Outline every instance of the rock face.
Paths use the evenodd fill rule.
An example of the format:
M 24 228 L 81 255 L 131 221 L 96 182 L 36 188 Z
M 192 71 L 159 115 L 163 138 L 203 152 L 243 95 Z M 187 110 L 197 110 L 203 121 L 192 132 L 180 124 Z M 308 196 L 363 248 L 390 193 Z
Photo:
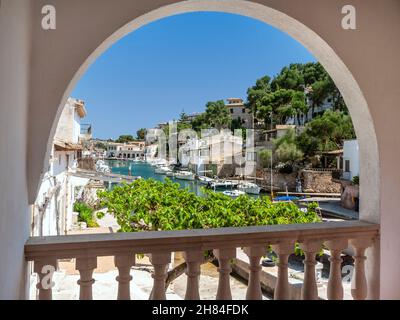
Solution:
M 356 201 L 359 197 L 359 186 L 357 185 L 347 185 L 343 186 L 344 190 L 341 196 L 341 204 L 344 208 L 352 210 L 356 210 Z
M 303 170 L 301 172 L 302 184 L 304 192 L 327 193 L 341 193 L 341 187 L 340 183 L 334 182 L 332 176 L 332 172 L 328 171 L 321 171 Z

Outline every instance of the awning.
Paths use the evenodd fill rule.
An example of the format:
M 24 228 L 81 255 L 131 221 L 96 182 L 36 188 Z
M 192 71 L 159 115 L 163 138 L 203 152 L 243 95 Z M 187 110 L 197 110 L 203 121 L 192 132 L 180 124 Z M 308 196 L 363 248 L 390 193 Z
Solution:
M 83 146 L 81 144 L 67 143 L 69 142 L 56 141 L 54 144 L 55 151 L 76 151 L 83 150 Z
M 343 149 L 338 149 L 340 150 L 335 150 L 324 152 L 321 153 L 324 155 L 339 155 L 343 154 Z

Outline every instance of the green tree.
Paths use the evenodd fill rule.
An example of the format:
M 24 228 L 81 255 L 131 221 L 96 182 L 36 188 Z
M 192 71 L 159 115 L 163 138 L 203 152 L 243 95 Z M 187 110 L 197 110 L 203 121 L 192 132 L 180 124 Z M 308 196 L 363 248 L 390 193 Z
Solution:
M 118 139 L 115 141 L 118 143 L 125 143 L 135 141 L 135 138 L 131 135 L 120 135 Z
M 297 162 L 303 160 L 304 155 L 296 143 L 296 134 L 294 129 L 289 129 L 285 135 L 273 141 L 274 147 L 274 161 L 281 163 L 285 165 L 293 166 Z
M 267 168 L 271 167 L 271 164 L 272 150 L 268 149 L 264 149 L 259 152 L 259 156 L 261 164 L 261 165 L 263 168 Z
M 271 113 L 273 118 L 272 121 L 273 124 L 285 124 L 288 119 L 295 116 L 299 124 L 301 116 L 307 113 L 308 109 L 306 102 L 306 98 L 303 92 L 290 89 L 279 89 L 265 95 L 262 102 L 262 106 L 258 109 L 257 118 L 259 119 L 263 119 L 265 123 L 271 123 Z
M 330 151 L 342 148 L 344 139 L 353 139 L 356 137 L 351 118 L 349 115 L 342 111 L 326 110 L 322 116 L 319 116 L 307 123 L 305 130 L 297 138 L 297 144 L 307 156 L 312 156 L 319 152 Z
M 298 63 L 285 67 L 272 79 L 266 76 L 258 80 L 254 86 L 248 89 L 246 106 L 252 109 L 257 119 L 263 120 L 267 129 L 270 129 L 271 119 L 270 120 L 271 111 L 273 116 L 272 125 L 283 124 L 288 118 L 293 116 L 297 119 L 297 123 L 300 124 L 301 117 L 307 116 L 310 108 L 314 117 L 315 109 L 323 104 L 327 98 L 331 98 L 333 109 L 348 112 L 342 96 L 332 80 L 321 64 L 312 62 L 304 64 Z M 311 119 L 303 118 L 307 121 Z
M 232 127 L 232 121 L 230 115 L 226 106 L 223 100 L 219 100 L 217 101 L 212 101 L 207 103 L 205 112 L 199 115 L 192 120 L 189 127 L 199 133 L 203 129 L 207 129 L 214 128 L 219 130 L 223 129 L 227 129 Z
M 311 112 L 313 118 L 315 114 L 315 109 L 323 103 L 328 96 L 329 95 L 328 84 L 326 80 L 321 80 L 314 83 L 313 83 L 308 94 L 307 94 L 310 100 L 311 104 Z
M 266 96 L 268 96 L 271 92 L 271 87 L 270 83 L 271 79 L 269 76 L 264 76 L 264 77 L 257 80 L 255 85 L 247 90 L 247 100 L 246 107 L 252 110 L 254 116 L 255 115 L 256 116 L 260 108 L 265 107 L 266 107 L 263 102 L 266 100 Z
M 284 67 L 279 74 L 275 77 L 271 83 L 271 86 L 274 91 L 281 89 L 289 89 L 293 90 L 300 91 L 304 90 L 304 78 L 302 74 L 302 64 L 292 64 L 288 67 Z
M 145 140 L 146 136 L 146 129 L 144 128 L 142 128 L 138 130 L 137 133 L 137 139 L 140 140 Z

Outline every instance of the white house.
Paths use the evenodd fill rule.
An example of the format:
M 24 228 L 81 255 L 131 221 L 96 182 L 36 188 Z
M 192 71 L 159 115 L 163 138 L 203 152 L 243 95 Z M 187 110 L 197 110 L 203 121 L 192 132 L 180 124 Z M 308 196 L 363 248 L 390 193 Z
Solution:
M 250 110 L 246 108 L 243 102 L 243 99 L 237 98 L 228 98 L 227 101 L 226 107 L 228 110 L 232 120 L 240 120 L 244 128 L 249 129 L 253 128 L 253 118 L 252 114 Z
M 344 140 L 343 153 L 343 178 L 347 180 L 352 180 L 354 176 L 359 176 L 359 167 L 360 163 L 359 158 L 359 149 L 358 140 L 346 140 L 345 142 Z
M 223 130 L 217 134 L 204 135 L 201 139 L 197 138 L 188 139 L 179 149 L 180 161 L 183 166 L 191 168 L 191 170 L 202 176 L 205 172 L 212 171 L 216 174 L 219 175 L 222 169 L 229 165 L 232 170 L 240 166 L 241 162 L 244 162 L 244 158 L 242 158 L 243 150 L 243 142 L 242 137 L 238 137 L 234 135 L 228 130 Z
M 86 184 L 88 180 L 72 177 L 68 174 L 77 167 L 77 159 L 81 156 L 82 148 L 80 141 L 81 130 L 80 125 L 80 120 L 86 116 L 86 110 L 83 101 L 69 98 L 62 112 L 54 138 L 47 172 L 44 173 L 37 198 L 34 205 L 32 205 L 32 228 L 31 233 L 35 236 L 58 235 L 66 234 L 72 228 L 72 218 L 73 206 L 75 199 L 75 186 Z
M 145 155 L 145 141 L 133 141 L 128 143 L 117 143 L 111 142 L 107 143 L 107 149 L 106 158 L 132 159 L 144 159 Z

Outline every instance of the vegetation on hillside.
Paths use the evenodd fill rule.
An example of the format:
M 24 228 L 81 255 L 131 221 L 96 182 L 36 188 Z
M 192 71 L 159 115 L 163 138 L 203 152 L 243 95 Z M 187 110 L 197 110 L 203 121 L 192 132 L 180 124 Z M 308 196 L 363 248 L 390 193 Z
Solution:
M 294 117 L 299 125 L 302 118 L 308 121 L 312 119 L 307 119 L 307 114 L 311 108 L 312 117 L 316 116 L 315 111 L 327 98 L 332 99 L 331 103 L 334 110 L 342 111 L 347 114 L 347 109 L 343 99 L 339 91 L 330 77 L 320 63 L 310 63 L 302 64 L 296 63 L 282 69 L 280 73 L 273 78 L 266 76 L 256 81 L 255 85 L 248 89 L 247 107 L 251 109 L 256 118 L 263 121 L 268 129 L 271 122 L 271 113 L 273 118 L 272 121 L 273 125 L 280 124 L 285 124 L 288 118 Z

